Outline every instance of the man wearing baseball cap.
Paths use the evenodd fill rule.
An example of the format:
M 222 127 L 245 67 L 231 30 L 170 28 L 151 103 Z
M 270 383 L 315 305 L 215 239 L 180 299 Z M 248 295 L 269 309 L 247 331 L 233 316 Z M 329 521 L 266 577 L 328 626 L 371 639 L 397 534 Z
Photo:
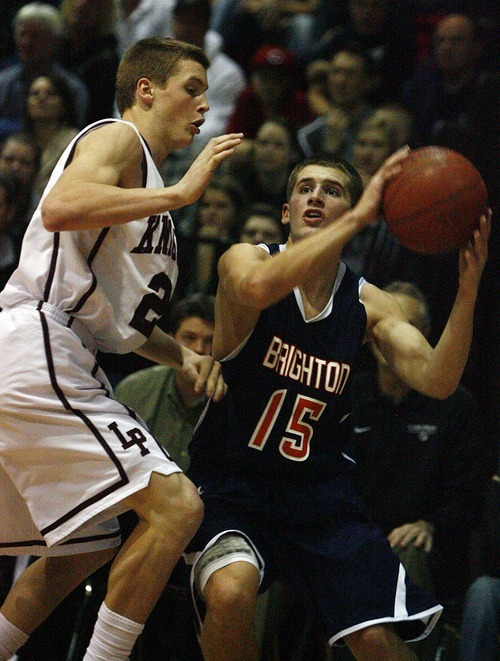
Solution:
M 278 119 L 287 123 L 294 131 L 310 122 L 314 117 L 305 94 L 300 85 L 300 76 L 292 52 L 280 46 L 272 45 L 264 45 L 257 50 L 253 57 L 249 84 L 242 91 L 237 100 L 235 108 L 227 126 L 227 130 L 243 132 L 246 138 L 254 138 L 261 124 L 268 119 Z

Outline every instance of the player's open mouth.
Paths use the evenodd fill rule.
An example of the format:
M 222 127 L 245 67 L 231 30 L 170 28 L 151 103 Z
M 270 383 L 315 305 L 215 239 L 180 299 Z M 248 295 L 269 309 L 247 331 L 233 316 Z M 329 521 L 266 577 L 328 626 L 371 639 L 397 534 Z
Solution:
M 323 213 L 318 209 L 308 209 L 304 214 L 304 218 L 311 224 L 313 224 L 322 220 L 323 218 Z
M 196 133 L 199 134 L 200 132 L 200 127 L 204 124 L 205 120 L 206 119 L 202 118 L 196 121 L 191 124 L 194 128 Z

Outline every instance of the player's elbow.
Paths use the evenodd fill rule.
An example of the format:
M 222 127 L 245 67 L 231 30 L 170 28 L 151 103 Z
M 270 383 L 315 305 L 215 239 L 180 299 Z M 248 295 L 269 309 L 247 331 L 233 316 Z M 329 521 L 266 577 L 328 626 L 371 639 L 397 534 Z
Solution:
M 275 290 L 274 282 L 259 271 L 250 275 L 246 280 L 243 285 L 241 293 L 241 298 L 246 304 L 255 309 L 263 310 L 270 306 L 274 301 L 273 294 Z
M 57 199 L 49 194 L 42 202 L 41 211 L 42 220 L 44 228 L 50 232 L 57 232 L 72 229 L 74 224 L 73 220 L 75 215 L 75 211 L 71 204 L 66 203 L 60 199 Z
M 456 381 L 443 378 L 441 379 L 429 380 L 427 384 L 425 394 L 430 397 L 436 399 L 440 400 L 444 400 L 451 396 L 455 391 L 458 386 L 458 382 L 454 383 Z

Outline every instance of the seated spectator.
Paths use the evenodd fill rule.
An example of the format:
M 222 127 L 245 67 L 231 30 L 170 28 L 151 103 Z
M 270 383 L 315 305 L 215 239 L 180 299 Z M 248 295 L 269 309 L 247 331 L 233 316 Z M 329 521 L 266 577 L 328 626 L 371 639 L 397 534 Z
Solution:
M 391 546 L 400 557 L 409 574 L 417 584 L 436 593 L 440 600 L 461 599 L 468 580 L 467 564 L 464 558 L 478 510 L 478 493 L 481 489 L 482 457 L 481 431 L 478 427 L 478 411 L 474 396 L 461 384 L 452 396 L 444 400 L 431 399 L 409 389 L 389 367 L 378 350 L 372 347 L 377 369 L 355 375 L 353 386 L 352 441 L 352 456 L 357 463 L 356 479 L 372 520 L 383 529 Z M 415 285 L 405 282 L 393 282 L 384 289 L 400 303 L 411 324 L 428 337 L 430 328 L 429 312 L 425 298 Z
M 56 56 L 63 30 L 62 18 L 58 10 L 51 5 L 39 2 L 33 2 L 23 6 L 15 15 L 13 27 L 17 54 L 19 62 L 0 71 L 0 121 L 5 120 L 18 123 L 18 129 L 21 128 L 25 104 L 29 86 L 36 77 L 55 73 L 64 78 L 72 91 L 76 108 L 79 127 L 83 127 L 86 122 L 89 100 L 88 90 L 80 79 L 57 62 Z
M 85 83 L 89 92 L 89 108 L 86 122 L 90 123 L 111 116 L 113 112 L 115 79 L 119 63 L 116 38 L 114 33 L 116 20 L 115 0 L 61 0 L 60 10 L 64 23 L 64 37 L 62 45 L 58 52 L 58 60 Z
M 252 67 L 250 77 L 250 82 L 239 95 L 233 112 L 226 127 L 227 132 L 243 132 L 246 138 L 254 138 L 260 126 L 267 120 L 272 119 L 284 121 L 295 130 L 311 121 L 314 117 L 305 94 L 301 87 L 298 69 L 292 52 L 279 46 L 265 45 L 258 49 L 252 59 Z
M 118 51 L 120 59 L 130 46 L 141 39 L 154 36 L 167 37 L 172 37 L 171 17 L 174 0 L 118 0 L 118 15 L 116 27 L 116 34 L 118 42 Z
M 246 79 L 243 71 L 239 65 L 222 51 L 222 40 L 220 35 L 209 27 L 211 12 L 211 0 L 177 0 L 173 6 L 171 27 L 174 39 L 192 43 L 204 49 L 210 61 L 210 65 L 207 71 L 208 87 L 206 95 L 210 110 L 201 129 L 201 133 L 196 136 L 191 146 L 175 152 L 165 161 L 160 170 L 166 185 L 180 180 L 203 147 L 214 137 L 223 134 L 227 123 L 234 109 L 238 95 L 246 85 Z
M 20 251 L 20 238 L 10 231 L 13 223 L 15 215 L 15 206 L 16 198 L 14 180 L 5 174 L 0 173 L 0 291 L 2 290 L 13 272 L 16 268 L 18 263 Z
M 63 78 L 55 74 L 35 78 L 30 86 L 27 98 L 25 127 L 27 132 L 33 136 L 41 151 L 40 167 L 34 183 L 34 192 L 41 197 L 56 164 L 68 144 L 78 132 L 73 98 L 70 89 Z
M 286 197 L 286 192 L 288 177 L 299 157 L 299 151 L 294 132 L 286 124 L 279 120 L 266 120 L 260 127 L 255 138 L 252 142 L 252 151 L 248 153 L 246 167 L 240 167 L 238 162 L 227 165 L 226 170 L 238 179 L 245 191 L 250 203 L 264 203 L 273 206 L 277 212 L 281 212 L 283 201 Z
M 157 365 L 138 371 L 124 378 L 115 388 L 115 397 L 138 413 L 158 440 L 182 469 L 186 470 L 189 463 L 189 455 L 187 449 L 195 426 L 205 406 L 204 397 L 194 392 L 193 383 L 187 380 L 180 372 L 168 367 Z M 170 313 L 166 330 L 181 344 L 190 348 L 201 355 L 210 355 L 214 329 L 214 300 L 212 296 L 196 293 L 177 301 Z
M 216 0 L 212 25 L 223 37 L 226 48 L 242 61 L 243 66 L 248 67 L 249 59 L 255 48 L 265 43 L 277 43 L 291 50 L 300 63 L 310 47 L 315 35 L 318 12 L 324 0 Z
M 352 146 L 359 125 L 372 114 L 373 108 L 367 99 L 373 75 L 373 59 L 363 48 L 356 44 L 352 44 L 343 48 L 334 55 L 327 68 L 326 95 L 323 99 L 323 114 L 311 123 L 298 130 L 297 137 L 300 145 L 306 157 L 326 153 L 336 155 L 348 160 L 352 160 Z
M 6 174 L 14 179 L 16 190 L 16 209 L 14 221 L 12 227 L 17 237 L 22 238 L 33 213 L 41 197 L 34 190 L 34 183 L 40 167 L 41 153 L 40 147 L 32 136 L 24 132 L 9 135 L 0 145 L 0 173 Z
M 478 575 L 468 588 L 464 603 L 460 634 L 459 652 L 458 657 L 459 661 L 469 661 L 476 659 L 483 661 L 496 661 L 500 651 L 499 641 L 500 625 L 500 561 L 499 557 L 500 541 L 500 477 L 498 470 L 489 481 L 486 491 L 481 522 L 477 544 L 479 553 L 478 566 Z
M 250 206 L 247 212 L 244 216 L 238 240 L 244 242 L 254 245 L 276 243 L 281 244 L 286 241 L 286 236 L 285 227 L 281 221 L 281 213 L 278 213 L 274 207 L 261 203 L 257 203 Z
M 385 126 L 395 134 L 397 147 L 414 144 L 414 137 L 415 127 L 414 118 L 411 112 L 400 103 L 387 103 L 376 107 L 371 118 L 374 122 L 378 122 Z
M 352 154 L 352 163 L 356 168 L 361 176 L 365 187 L 371 177 L 378 169 L 386 158 L 399 147 L 398 138 L 395 131 L 385 122 L 372 116 L 361 124 L 356 134 L 353 145 Z
M 379 287 L 383 287 L 396 278 L 410 279 L 413 275 L 413 254 L 401 246 L 395 237 L 389 230 L 383 218 L 377 222 L 367 226 L 345 245 L 342 254 L 342 260 L 356 273 Z M 384 121 L 375 119 L 375 114 L 360 125 L 353 143 L 352 163 L 358 171 L 365 186 L 384 160 L 399 147 L 396 131 Z
M 246 206 L 246 195 L 238 181 L 229 175 L 222 174 L 214 178 L 207 187 L 196 205 L 191 205 L 194 212 L 194 223 L 190 226 L 185 222 L 179 226 L 179 266 L 180 278 L 176 290 L 180 296 L 197 291 L 215 295 L 218 281 L 217 264 L 220 256 L 235 240 L 238 233 L 238 225 L 242 211 Z
M 433 49 L 431 56 L 418 65 L 404 88 L 403 99 L 408 108 L 414 113 L 419 144 L 438 144 L 453 148 L 473 159 L 485 136 L 480 133 L 481 126 L 475 122 L 475 115 L 478 111 L 477 106 L 482 105 L 481 113 L 487 113 L 493 126 L 492 136 L 498 146 L 498 104 L 498 78 L 494 73 L 481 70 L 480 61 L 483 43 L 478 25 L 471 17 L 464 14 L 450 14 L 439 20 L 434 34 Z
M 388 101 L 395 101 L 399 99 L 402 85 L 411 73 L 416 60 L 416 38 L 414 26 L 413 13 L 405 3 L 388 0 L 348 0 L 345 4 L 346 11 L 345 20 L 330 27 L 323 35 L 319 36 L 312 42 L 305 64 L 307 65 L 316 60 L 330 60 L 333 54 L 354 41 L 364 47 L 373 59 L 376 67 L 376 79 L 370 90 L 369 100 L 375 104 Z

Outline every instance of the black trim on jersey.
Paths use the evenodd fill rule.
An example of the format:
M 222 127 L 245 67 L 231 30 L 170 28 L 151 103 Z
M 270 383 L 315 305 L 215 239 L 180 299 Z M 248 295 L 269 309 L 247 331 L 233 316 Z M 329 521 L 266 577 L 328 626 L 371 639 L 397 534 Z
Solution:
M 70 314 L 73 314 L 79 311 L 93 294 L 97 286 L 97 279 L 91 267 L 92 263 L 103 243 L 110 229 L 108 226 L 102 230 L 87 259 L 87 264 L 92 275 L 92 283 L 87 291 L 82 296 L 75 306 L 66 312 Z
M 107 539 L 120 538 L 121 534 L 120 530 L 117 531 L 100 535 L 94 535 L 70 539 L 63 542 L 56 546 L 64 546 L 91 542 L 99 540 Z M 35 539 L 37 540 L 32 540 L 16 542 L 0 543 L 0 548 L 4 549 L 18 547 L 47 546 L 46 541 Z
M 142 181 L 142 188 L 146 188 L 147 180 L 147 173 L 148 175 L 147 164 L 146 155 L 144 154 L 142 159 L 141 161 Z
M 58 253 L 60 241 L 60 235 L 57 231 L 54 235 L 52 253 L 49 271 L 45 287 L 44 292 L 43 298 L 44 302 L 48 302 L 49 297 L 55 274 Z
M 120 463 L 113 453 L 107 442 L 93 424 L 82 411 L 73 408 L 66 398 L 57 381 L 50 342 L 48 326 L 45 314 L 41 311 L 39 311 L 43 334 L 45 350 L 51 384 L 54 391 L 60 401 L 66 410 L 80 419 L 90 431 L 114 464 L 120 476 L 120 480 L 116 483 L 98 494 L 86 500 L 40 531 L 42 535 L 45 535 L 58 527 L 92 504 L 102 499 L 109 494 L 120 488 L 129 482 L 127 475 Z

